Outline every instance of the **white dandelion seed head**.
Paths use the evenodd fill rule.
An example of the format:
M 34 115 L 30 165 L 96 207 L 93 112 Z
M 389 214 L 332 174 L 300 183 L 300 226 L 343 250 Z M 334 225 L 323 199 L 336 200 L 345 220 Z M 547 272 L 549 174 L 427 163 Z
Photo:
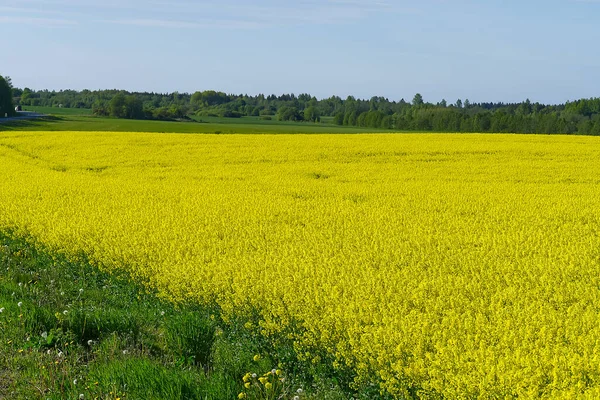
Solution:
M 79 399 L 84 399 L 85 395 L 84 397 L 84 394 L 80 394 L 79 397 Z
M 20 307 L 24 304 L 21 302 L 19 302 L 17 303 L 18 307 Z
M 83 293 L 84 289 L 82 288 L 80 288 L 79 291 L 79 293 Z
M 92 346 L 94 342 L 93 343 L 93 339 L 92 341 L 91 339 L 87 341 L 88 346 Z
M 23 286 L 23 283 L 21 282 L 19 282 L 18 286 L 21 287 Z
M 0 309 L 0 313 L 4 312 L 5 308 L 3 307 L 1 308 Z
M 257 374 L 255 373 L 254 372 L 251 376 L 253 377 L 251 378 L 257 378 Z
M 42 338 L 47 339 L 48 335 L 48 334 L 47 332 L 43 332 L 41 335 Z
M 69 314 L 68 313 L 68 310 L 64 310 L 63 313 L 65 315 Z
M 79 380 L 75 379 L 73 381 L 73 385 L 77 385 L 78 381 Z

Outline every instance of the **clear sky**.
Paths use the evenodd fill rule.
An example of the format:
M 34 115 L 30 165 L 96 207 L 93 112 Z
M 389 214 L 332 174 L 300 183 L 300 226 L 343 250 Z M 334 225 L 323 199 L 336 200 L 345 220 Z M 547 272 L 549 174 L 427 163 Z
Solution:
M 308 93 L 321 98 L 333 95 L 369 98 L 375 95 L 387 97 L 391 100 L 410 99 L 419 91 L 426 101 L 469 99 L 473 101 L 519 101 L 529 98 L 533 101 L 556 103 L 572 99 L 600 96 L 600 0 L 296 0 L 10 0 L 0 0 L 0 74 L 11 76 L 15 86 L 37 89 L 123 89 L 135 91 L 179 92 L 213 89 L 237 94 Z

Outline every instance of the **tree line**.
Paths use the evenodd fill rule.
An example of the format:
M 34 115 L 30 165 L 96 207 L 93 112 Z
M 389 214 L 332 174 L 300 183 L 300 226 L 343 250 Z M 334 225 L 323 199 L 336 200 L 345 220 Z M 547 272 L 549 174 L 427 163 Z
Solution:
M 246 116 L 285 121 L 327 122 L 345 126 L 353 126 L 404 131 L 471 132 L 542 133 L 585 134 L 600 135 L 600 98 L 583 99 L 556 105 L 548 105 L 526 100 L 520 103 L 476 103 L 459 99 L 452 103 L 443 100 L 434 103 L 425 101 L 419 93 L 410 101 L 391 101 L 387 98 L 375 96 L 367 100 L 349 96 L 345 99 L 335 96 L 320 100 L 308 94 L 258 95 L 232 94 L 211 90 L 188 93 L 170 93 L 132 92 L 115 90 L 81 91 L 68 90 L 56 91 L 23 89 L 13 88 L 14 103 L 22 105 L 92 109 L 94 115 L 119 118 L 171 120 L 186 119 L 193 115 L 238 118 Z

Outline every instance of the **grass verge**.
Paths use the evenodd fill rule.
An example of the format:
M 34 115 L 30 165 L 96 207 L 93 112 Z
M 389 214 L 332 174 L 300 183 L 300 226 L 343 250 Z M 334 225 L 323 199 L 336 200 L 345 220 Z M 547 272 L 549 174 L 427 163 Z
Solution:
M 249 399 L 323 399 L 372 398 L 380 396 L 375 387 L 360 388 L 357 392 L 350 389 L 353 374 L 333 370 L 327 361 L 317 364 L 299 361 L 293 350 L 293 344 L 280 341 L 276 347 L 273 341 L 254 334 L 244 327 L 244 321 L 221 322 L 218 309 L 190 304 L 176 305 L 163 301 L 123 275 L 106 274 L 85 262 L 71 262 L 60 255 L 52 254 L 24 239 L 0 231 L 0 398 L 31 399 L 233 399 L 239 396 Z

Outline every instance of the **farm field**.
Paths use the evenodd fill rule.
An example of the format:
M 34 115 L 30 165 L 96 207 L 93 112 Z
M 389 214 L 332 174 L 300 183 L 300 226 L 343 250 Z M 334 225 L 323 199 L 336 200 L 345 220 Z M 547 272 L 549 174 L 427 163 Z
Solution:
M 369 128 L 335 125 L 331 123 L 312 123 L 269 120 L 262 120 L 257 117 L 229 118 L 213 117 L 194 117 L 194 120 L 181 122 L 177 121 L 138 120 L 97 117 L 90 115 L 90 109 L 71 109 L 48 107 L 35 107 L 27 106 L 24 110 L 48 114 L 48 118 L 4 123 L 0 120 L 0 131 L 89 131 L 176 133 L 244 134 L 319 133 L 357 133 L 390 132 Z
M 92 109 L 80 108 L 52 107 L 36 106 L 24 106 L 22 111 L 29 111 L 38 113 L 42 114 L 55 115 L 68 115 L 72 116 L 87 115 L 92 115 Z
M 4 177 L 0 192 L 0 231 L 31 240 L 73 261 L 85 258 L 102 270 L 112 273 L 126 272 L 174 304 L 199 304 L 217 308 L 224 321 L 242 320 L 249 333 L 273 340 L 292 340 L 297 358 L 316 365 L 325 363 L 353 373 L 355 387 L 373 386 L 392 398 L 598 398 L 600 394 L 600 177 L 600 141 L 593 137 L 563 136 L 411 134 L 331 135 L 186 135 L 139 132 L 0 131 L 0 163 Z

